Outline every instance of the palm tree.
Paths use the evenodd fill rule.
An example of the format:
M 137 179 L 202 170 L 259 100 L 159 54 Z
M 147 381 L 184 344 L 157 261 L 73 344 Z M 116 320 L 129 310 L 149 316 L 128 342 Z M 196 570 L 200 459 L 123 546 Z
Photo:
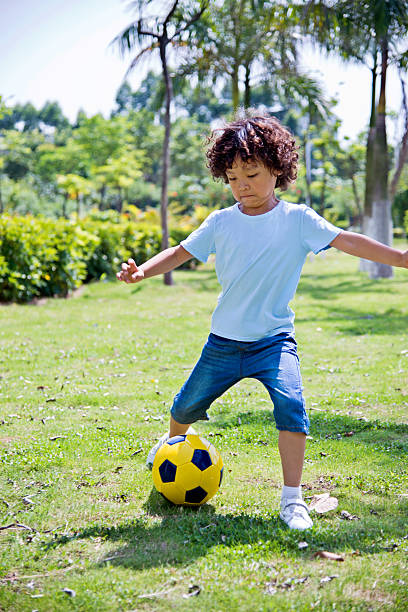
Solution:
M 169 45 L 174 47 L 186 45 L 185 34 L 193 24 L 199 20 L 207 6 L 207 1 L 191 2 L 182 4 L 179 0 L 174 0 L 164 18 L 157 17 L 142 17 L 142 11 L 152 2 L 147 0 L 139 2 L 139 18 L 133 22 L 114 39 L 111 44 L 118 46 L 121 54 L 133 51 L 135 47 L 141 47 L 132 61 L 124 77 L 125 80 L 130 72 L 139 64 L 141 59 L 158 50 L 162 69 L 162 74 L 165 87 L 165 108 L 164 119 L 165 131 L 163 143 L 162 183 L 161 188 L 161 204 L 162 250 L 167 249 L 169 244 L 169 239 L 167 215 L 168 197 L 168 180 L 170 165 L 170 143 L 171 121 L 170 111 L 173 94 L 172 78 L 170 74 L 167 51 Z M 171 271 L 164 274 L 164 284 L 169 285 L 173 284 Z
M 288 16 L 288 7 L 286 2 L 275 2 L 272 7 L 270 2 L 265 0 L 226 0 L 211 3 L 208 12 L 208 27 L 200 45 L 200 56 L 197 60 L 198 69 L 204 74 L 209 75 L 215 80 L 227 78 L 230 83 L 233 112 L 241 105 L 240 84 L 243 75 L 243 107 L 248 108 L 251 104 L 251 83 L 255 74 L 261 79 L 270 80 L 272 75 L 283 82 L 296 65 L 296 53 L 297 39 L 293 36 L 295 25 Z
M 309 0 L 304 11 L 305 22 L 315 39 L 328 50 L 336 50 L 345 60 L 355 60 L 366 63 L 368 57 L 372 58 L 371 112 L 366 149 L 366 178 L 363 229 L 364 233 L 386 244 L 391 244 L 392 238 L 391 203 L 388 182 L 389 171 L 386 120 L 386 88 L 387 72 L 391 63 L 400 62 L 402 55 L 399 50 L 401 44 L 406 39 L 408 28 L 408 0 L 342 0 L 334 3 L 323 0 Z M 370 262 L 362 262 L 362 269 L 367 270 L 371 278 L 390 277 L 393 273 L 391 266 Z M 379 75 L 380 79 L 379 95 L 377 100 L 377 81 Z

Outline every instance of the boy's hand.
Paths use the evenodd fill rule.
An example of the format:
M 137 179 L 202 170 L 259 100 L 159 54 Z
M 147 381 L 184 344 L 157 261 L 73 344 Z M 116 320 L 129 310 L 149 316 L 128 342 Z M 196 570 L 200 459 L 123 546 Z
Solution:
M 139 282 L 144 279 L 144 272 L 140 267 L 139 269 L 133 259 L 129 259 L 127 264 L 123 262 L 121 266 L 122 270 L 116 274 L 118 280 L 122 281 L 126 283 L 135 283 Z
M 408 268 L 408 250 L 402 253 L 403 266 L 402 267 Z

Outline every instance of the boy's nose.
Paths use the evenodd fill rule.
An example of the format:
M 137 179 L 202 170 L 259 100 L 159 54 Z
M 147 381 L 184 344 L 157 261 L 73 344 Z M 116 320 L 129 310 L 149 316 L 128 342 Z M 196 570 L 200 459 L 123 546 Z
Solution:
M 248 188 L 248 183 L 246 181 L 242 180 L 239 183 L 239 185 L 240 189 L 244 190 Z

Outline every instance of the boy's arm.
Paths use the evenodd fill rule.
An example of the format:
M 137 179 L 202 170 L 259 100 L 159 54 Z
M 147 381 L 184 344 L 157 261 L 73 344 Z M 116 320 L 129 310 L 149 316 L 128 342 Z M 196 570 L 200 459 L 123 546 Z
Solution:
M 127 283 L 137 283 L 144 279 L 171 271 L 194 257 L 180 245 L 177 246 L 169 248 L 156 255 L 138 267 L 133 259 L 129 259 L 127 263 L 122 263 L 122 270 L 116 274 L 118 279 Z
M 408 251 L 403 252 L 385 245 L 364 235 L 346 231 L 342 231 L 329 245 L 349 254 L 365 259 L 393 266 L 408 268 Z

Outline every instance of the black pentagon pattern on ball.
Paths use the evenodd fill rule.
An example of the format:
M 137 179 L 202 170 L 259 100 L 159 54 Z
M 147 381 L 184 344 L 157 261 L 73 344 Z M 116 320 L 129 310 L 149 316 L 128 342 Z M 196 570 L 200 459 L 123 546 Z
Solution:
M 176 444 L 177 443 L 185 441 L 186 437 L 186 435 L 177 435 L 167 440 L 167 444 L 172 445 Z
M 193 455 L 191 462 L 202 471 L 203 471 L 212 465 L 212 461 L 209 453 L 207 450 L 199 449 L 195 449 Z
M 221 484 L 223 476 L 223 472 L 224 468 L 222 466 L 220 473 L 220 477 L 219 486 L 220 488 Z
M 174 482 L 176 475 L 177 467 L 171 462 L 166 458 L 160 466 L 159 469 L 160 476 L 163 483 Z
M 202 502 L 207 495 L 207 492 L 199 486 L 195 488 L 190 490 L 187 490 L 185 496 L 185 502 L 188 503 L 196 503 L 198 504 Z

